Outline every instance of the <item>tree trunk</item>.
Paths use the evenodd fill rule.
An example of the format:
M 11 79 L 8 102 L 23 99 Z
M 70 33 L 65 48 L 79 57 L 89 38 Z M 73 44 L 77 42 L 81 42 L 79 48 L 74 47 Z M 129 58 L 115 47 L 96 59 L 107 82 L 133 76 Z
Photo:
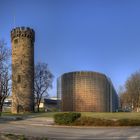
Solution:
M 39 112 L 39 103 L 37 106 L 37 112 Z
M 2 111 L 3 106 L 1 104 L 0 106 L 0 113 L 1 115 Z

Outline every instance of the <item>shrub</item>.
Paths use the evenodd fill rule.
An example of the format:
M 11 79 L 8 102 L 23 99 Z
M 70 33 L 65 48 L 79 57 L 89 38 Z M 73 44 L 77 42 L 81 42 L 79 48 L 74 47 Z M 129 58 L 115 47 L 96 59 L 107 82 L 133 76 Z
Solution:
M 81 117 L 81 113 L 71 112 L 67 113 L 58 113 L 54 115 L 54 119 L 56 124 L 63 125 L 63 124 L 68 125 L 73 124 L 71 123 L 76 122 L 74 121 Z

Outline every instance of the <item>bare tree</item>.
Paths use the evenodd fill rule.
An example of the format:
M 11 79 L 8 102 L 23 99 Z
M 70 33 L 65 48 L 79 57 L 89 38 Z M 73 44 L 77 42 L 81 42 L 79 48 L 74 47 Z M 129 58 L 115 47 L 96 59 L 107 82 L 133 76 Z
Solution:
M 1 88 L 0 94 L 1 92 L 0 97 L 0 110 L 2 113 L 3 105 L 5 100 L 10 94 L 11 87 L 10 83 L 11 79 L 9 72 L 8 67 L 7 68 L 3 68 L 1 76 L 1 86 L 0 90 Z
M 4 100 L 9 96 L 10 92 L 10 78 L 11 80 L 10 76 L 11 78 L 9 71 L 10 70 L 9 67 L 10 69 L 9 65 L 9 61 L 11 54 L 10 49 L 7 48 L 5 43 L 4 41 L 0 41 L 0 112 L 2 112 L 3 104 L 4 104 Z
M 125 91 L 124 86 L 119 86 L 118 92 L 119 100 L 119 104 L 120 102 L 119 107 L 121 107 L 121 109 L 123 109 L 124 103 L 124 95 Z
M 132 110 L 132 111 L 136 111 L 139 112 L 140 110 L 140 71 L 136 71 L 138 72 L 135 72 L 132 74 L 130 76 L 126 81 L 124 87 L 122 87 L 119 89 L 120 103 L 122 109 L 124 109 L 128 108 Z
M 53 75 L 48 68 L 48 65 L 44 63 L 37 63 L 35 67 L 34 83 L 34 90 L 35 98 L 35 102 L 37 106 L 37 110 L 39 113 L 39 107 L 41 100 L 43 96 L 48 96 L 48 89 L 51 88 L 52 88 Z
M 128 79 L 126 82 L 125 87 L 126 87 L 126 91 L 129 96 L 129 100 L 130 104 L 132 104 L 133 109 L 138 112 L 139 110 L 140 112 L 140 71 L 136 71 L 138 72 L 133 73 Z
M 9 50 L 6 46 L 6 42 L 5 44 L 4 40 L 0 40 L 0 63 L 2 64 L 8 61 L 10 57 L 10 53 L 11 54 L 10 52 L 10 48 Z
M 130 98 L 130 94 L 126 93 L 128 92 L 124 92 L 119 95 L 120 103 L 120 108 L 121 106 L 122 110 L 126 111 L 124 110 L 132 110 L 132 99 Z

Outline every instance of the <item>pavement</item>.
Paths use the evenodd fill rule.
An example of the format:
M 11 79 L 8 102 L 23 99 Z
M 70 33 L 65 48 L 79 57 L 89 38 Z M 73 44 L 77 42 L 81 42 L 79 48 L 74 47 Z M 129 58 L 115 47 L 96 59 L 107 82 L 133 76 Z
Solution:
M 28 118 L 21 120 L 15 120 L 17 119 L 10 120 L 11 118 L 8 120 L 9 119 L 4 120 L 0 119 L 0 133 L 7 133 L 22 134 L 26 136 L 43 137 L 48 137 L 49 139 L 50 140 L 140 140 L 140 127 L 74 127 L 68 126 L 70 127 L 60 126 L 54 125 L 54 122 L 52 118 L 38 117 L 36 118 Z

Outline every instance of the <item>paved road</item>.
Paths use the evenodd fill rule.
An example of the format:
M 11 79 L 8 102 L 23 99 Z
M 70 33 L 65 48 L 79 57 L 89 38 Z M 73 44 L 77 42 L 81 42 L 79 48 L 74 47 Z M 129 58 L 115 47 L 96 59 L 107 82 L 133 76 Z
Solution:
M 12 121 L 8 122 L 0 123 L 0 131 L 1 133 L 5 132 L 10 133 L 25 134 L 23 135 L 42 137 L 47 137 L 51 140 L 140 140 L 140 127 L 120 127 L 116 128 L 110 127 L 102 127 L 86 128 L 82 128 L 64 127 L 51 126 L 49 125 L 53 122 L 52 121 L 51 119 L 45 120 L 47 119 L 26 119 L 28 120 L 18 121 Z

